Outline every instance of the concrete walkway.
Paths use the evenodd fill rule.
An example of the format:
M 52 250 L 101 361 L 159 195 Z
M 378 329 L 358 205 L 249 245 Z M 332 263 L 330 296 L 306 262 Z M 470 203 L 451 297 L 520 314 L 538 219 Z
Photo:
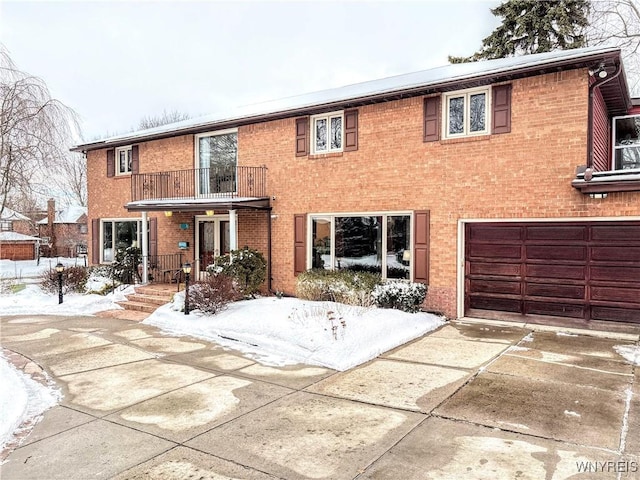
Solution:
M 24 316 L 2 318 L 1 341 L 16 362 L 33 369 L 34 363 L 43 367 L 65 393 L 60 405 L 51 409 L 0 467 L 1 479 L 222 479 L 312 478 L 317 479 L 491 479 L 640 478 L 640 367 L 633 367 L 614 351 L 616 345 L 638 345 L 638 336 L 618 340 L 500 326 L 454 323 L 350 371 L 341 373 L 310 366 L 275 368 L 263 366 L 241 355 L 197 339 L 168 337 L 153 327 L 117 318 Z

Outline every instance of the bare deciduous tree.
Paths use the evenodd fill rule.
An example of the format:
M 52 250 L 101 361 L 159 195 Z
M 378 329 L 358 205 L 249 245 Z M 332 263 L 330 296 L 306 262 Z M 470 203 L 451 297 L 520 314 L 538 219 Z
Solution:
M 162 114 L 154 116 L 147 116 L 142 118 L 139 124 L 139 129 L 147 129 L 181 121 L 191 118 L 189 114 L 179 112 L 175 110 L 168 112 L 164 109 Z
M 64 174 L 64 163 L 68 155 L 68 148 L 72 141 L 72 132 L 74 128 L 78 131 L 75 113 L 58 100 L 52 98 L 46 84 L 40 79 L 18 70 L 4 48 L 0 46 L 0 213 L 4 208 L 8 199 L 13 193 L 37 190 L 38 175 L 49 178 Z
M 591 12 L 590 25 L 587 32 L 588 44 L 592 46 L 604 45 L 615 46 L 621 48 L 627 76 L 632 91 L 636 96 L 640 95 L 640 0 L 591 0 Z

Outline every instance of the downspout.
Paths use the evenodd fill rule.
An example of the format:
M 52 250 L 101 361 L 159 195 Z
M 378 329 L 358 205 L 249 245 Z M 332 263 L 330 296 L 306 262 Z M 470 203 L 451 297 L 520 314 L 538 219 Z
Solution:
M 588 116 L 588 139 L 587 162 L 587 168 L 592 169 L 593 167 L 593 112 L 594 92 L 596 88 L 601 86 L 618 77 L 622 71 L 622 64 L 620 63 L 616 66 L 616 70 L 612 75 L 595 81 L 589 87 Z M 600 67 L 599 70 L 604 71 L 604 67 Z M 589 74 L 592 74 L 591 70 Z
M 273 293 L 272 290 L 272 222 L 271 213 L 273 209 L 269 208 L 266 210 L 268 218 L 268 225 L 267 248 L 268 262 L 267 266 L 268 270 L 267 272 L 268 290 L 269 293 Z

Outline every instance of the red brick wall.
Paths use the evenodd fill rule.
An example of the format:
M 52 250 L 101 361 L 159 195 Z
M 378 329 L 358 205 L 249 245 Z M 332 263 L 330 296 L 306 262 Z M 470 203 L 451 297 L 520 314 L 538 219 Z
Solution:
M 293 269 L 293 215 L 299 213 L 371 212 L 431 210 L 429 307 L 456 316 L 457 222 L 462 219 L 489 218 L 493 219 L 602 217 L 640 215 L 640 193 L 614 193 L 604 200 L 592 199 L 570 187 L 577 166 L 585 164 L 587 149 L 588 76 L 586 70 L 576 70 L 517 80 L 512 83 L 512 132 L 506 134 L 424 143 L 422 119 L 423 98 L 417 97 L 359 107 L 358 151 L 302 157 L 295 157 L 295 118 L 287 119 L 238 128 L 239 165 L 268 166 L 268 193 L 273 196 L 273 289 L 292 293 L 296 290 Z M 128 177 L 106 179 L 106 152 L 102 150 L 88 154 L 89 217 L 139 217 L 139 214 L 128 214 L 123 207 L 130 197 Z M 193 135 L 145 143 L 140 145 L 140 172 L 193 168 Z M 190 235 L 189 255 L 193 256 L 194 237 L 193 214 L 176 214 L 168 220 L 160 212 L 158 226 L 160 232 L 159 253 L 174 253 L 178 240 Z M 266 214 L 241 212 L 239 218 L 239 244 L 266 248 Z M 190 223 L 190 231 L 180 232 L 178 223 Z

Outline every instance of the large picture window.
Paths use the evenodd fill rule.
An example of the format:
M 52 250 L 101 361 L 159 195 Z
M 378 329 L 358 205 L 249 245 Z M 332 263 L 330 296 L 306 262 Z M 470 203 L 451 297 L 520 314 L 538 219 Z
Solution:
M 615 170 L 640 169 L 640 115 L 632 115 L 630 116 L 618 117 L 614 118 L 613 123 L 614 150 L 613 169 Z
M 103 220 L 101 230 L 102 236 L 101 240 L 102 248 L 102 254 L 101 263 L 107 263 L 113 262 L 116 252 L 133 246 L 137 247 L 141 247 L 141 221 L 137 220 Z
M 411 216 L 407 214 L 341 215 L 311 215 L 311 241 L 310 264 L 311 268 L 330 269 L 344 269 L 380 273 L 384 278 L 395 279 L 409 279 L 411 270 Z
M 235 193 L 236 189 L 237 143 L 237 131 L 228 131 L 210 134 L 200 135 L 196 137 L 197 156 L 199 193 L 202 195 Z
M 489 133 L 489 118 L 488 114 L 489 90 L 487 89 L 456 92 L 450 94 L 445 97 L 446 101 L 444 103 L 445 113 L 444 138 L 452 138 Z

